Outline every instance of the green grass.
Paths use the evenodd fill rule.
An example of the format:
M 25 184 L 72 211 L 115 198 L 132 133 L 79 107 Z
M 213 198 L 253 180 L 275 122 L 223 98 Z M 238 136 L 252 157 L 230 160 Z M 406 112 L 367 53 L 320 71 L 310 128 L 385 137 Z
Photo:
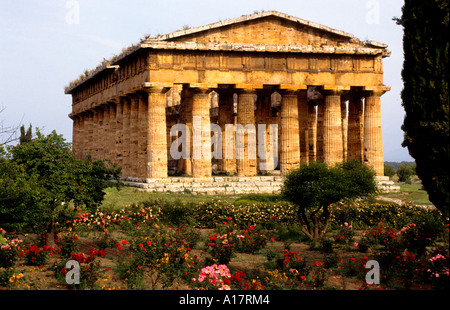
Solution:
M 105 198 L 101 208 L 110 209 L 120 209 L 127 205 L 141 203 L 145 201 L 153 201 L 158 200 L 162 202 L 178 202 L 181 204 L 195 204 L 206 201 L 217 199 L 231 203 L 244 204 L 250 201 L 252 203 L 266 203 L 268 204 L 276 202 L 280 199 L 280 195 L 264 194 L 252 194 L 230 195 L 196 195 L 188 193 L 173 193 L 151 192 L 140 191 L 136 188 L 124 186 L 118 190 L 114 187 L 107 188 Z M 420 180 L 413 179 L 413 184 L 407 184 L 399 183 L 400 188 L 400 192 L 385 193 L 381 195 L 390 198 L 400 199 L 404 201 L 410 201 L 415 204 L 424 205 L 431 205 L 426 191 L 422 189 Z
M 423 189 L 421 184 L 414 183 L 412 184 L 404 184 L 400 183 L 400 192 L 385 193 L 381 196 L 392 198 L 400 199 L 404 201 L 410 201 L 415 204 L 422 205 L 429 205 L 433 204 L 429 200 L 428 193 Z
M 204 201 L 218 199 L 232 203 L 243 195 L 195 195 L 187 193 L 173 193 L 151 192 L 140 191 L 136 188 L 124 186 L 118 190 L 114 187 L 110 187 L 105 190 L 106 194 L 103 202 L 101 208 L 110 209 L 120 209 L 127 205 L 135 204 L 147 201 L 153 201 L 158 200 L 162 202 L 179 202 L 182 204 L 198 203 Z

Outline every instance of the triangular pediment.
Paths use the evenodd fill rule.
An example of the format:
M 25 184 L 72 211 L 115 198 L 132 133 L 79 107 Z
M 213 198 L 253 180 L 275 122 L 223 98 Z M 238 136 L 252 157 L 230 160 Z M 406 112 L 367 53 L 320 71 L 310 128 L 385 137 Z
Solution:
M 322 25 L 274 11 L 268 11 L 244 16 L 199 27 L 174 32 L 166 35 L 160 36 L 154 39 L 160 41 L 185 42 L 208 43 L 216 43 L 220 44 L 233 43 L 253 44 L 276 45 L 356 45 L 362 45 L 360 41 L 351 34 Z M 376 48 L 387 47 L 382 44 Z

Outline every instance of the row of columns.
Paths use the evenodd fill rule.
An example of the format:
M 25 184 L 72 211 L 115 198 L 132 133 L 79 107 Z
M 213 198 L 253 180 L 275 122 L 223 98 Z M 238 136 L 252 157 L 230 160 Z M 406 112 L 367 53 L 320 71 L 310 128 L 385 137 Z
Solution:
M 312 161 L 321 161 L 332 164 L 349 159 L 361 160 L 373 168 L 378 175 L 383 175 L 383 158 L 380 97 L 383 91 L 361 91 L 330 89 L 320 89 L 321 98 L 317 100 L 309 100 L 306 89 L 298 90 L 276 90 L 281 96 L 280 107 L 274 106 L 269 92 L 255 89 L 215 89 L 219 96 L 219 109 L 218 124 L 222 132 L 222 158 L 218 163 L 219 170 L 230 172 L 236 171 L 239 176 L 256 176 L 259 170 L 272 170 L 276 168 L 277 160 L 282 174 L 305 163 Z M 170 88 L 162 87 L 148 87 L 146 91 L 127 95 L 72 117 L 74 121 L 73 132 L 73 147 L 79 157 L 85 157 L 89 152 L 93 159 L 106 158 L 121 166 L 123 176 L 142 178 L 156 178 L 167 177 L 169 152 L 170 148 L 166 120 L 166 94 Z M 196 177 L 209 177 L 212 171 L 210 152 L 207 148 L 211 145 L 211 135 L 197 134 L 210 123 L 210 93 L 213 89 L 205 87 L 194 87 L 183 89 L 179 122 L 187 125 L 191 134 L 190 158 L 178 160 L 177 171 Z M 227 130 L 234 130 L 226 124 L 238 125 L 257 124 L 266 124 L 266 158 L 261 158 L 260 151 L 256 157 L 248 142 L 255 136 L 245 130 L 241 140 L 232 133 L 225 134 Z M 237 112 L 233 111 L 233 93 L 237 93 Z M 206 149 L 196 153 L 192 149 L 192 144 Z M 270 140 L 272 134 L 279 138 L 277 146 Z M 201 120 L 202 128 L 198 128 L 198 123 L 192 122 L 195 117 Z M 275 128 L 268 125 L 278 123 L 278 133 Z M 243 143 L 243 147 L 239 147 L 236 143 Z M 193 153 L 202 155 L 194 158 Z

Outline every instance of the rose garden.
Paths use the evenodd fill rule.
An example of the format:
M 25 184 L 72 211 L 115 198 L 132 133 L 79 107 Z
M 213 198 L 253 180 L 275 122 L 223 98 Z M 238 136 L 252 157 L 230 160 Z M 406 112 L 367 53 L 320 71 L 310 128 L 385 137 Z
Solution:
M 98 160 L 82 168 L 79 161 L 70 157 L 61 140 L 56 135 L 40 136 L 11 150 L 11 158 L 2 160 L 2 197 L 16 197 L 2 200 L 2 228 L 0 232 L 0 288 L 5 289 L 33 290 L 72 289 L 97 290 L 123 289 L 154 290 L 229 290 L 345 290 L 448 289 L 449 269 L 449 231 L 448 220 L 437 208 L 378 201 L 374 195 L 363 197 L 350 193 L 344 200 L 337 196 L 331 204 L 320 202 L 317 197 L 302 197 L 317 202 L 306 207 L 299 194 L 289 200 L 289 181 L 293 174 L 286 177 L 282 194 L 254 194 L 226 196 L 196 196 L 188 193 L 174 194 L 144 193 L 129 187 L 107 187 L 107 183 L 98 180 L 114 178 L 114 171 Z M 57 151 L 48 153 L 46 157 L 37 154 L 34 168 L 40 171 L 40 180 L 33 177 L 30 156 L 24 170 L 19 169 L 22 152 L 30 155 L 47 148 L 42 145 L 51 145 Z M 113 198 L 134 196 L 142 198 L 140 202 L 107 204 Z M 78 169 L 78 180 L 66 178 L 62 169 Z M 90 181 L 82 175 L 85 170 L 97 172 L 97 177 Z M 68 181 L 51 184 L 51 177 L 57 171 L 58 178 Z M 16 187 L 10 192 L 5 191 L 14 178 Z M 379 271 L 365 264 L 376 260 Z M 77 193 L 85 191 L 85 197 L 70 193 L 74 186 Z M 102 193 L 98 198 L 89 189 Z M 326 167 L 310 165 L 318 171 Z M 71 268 L 77 264 L 77 275 Z M 39 182 L 45 176 L 46 183 Z

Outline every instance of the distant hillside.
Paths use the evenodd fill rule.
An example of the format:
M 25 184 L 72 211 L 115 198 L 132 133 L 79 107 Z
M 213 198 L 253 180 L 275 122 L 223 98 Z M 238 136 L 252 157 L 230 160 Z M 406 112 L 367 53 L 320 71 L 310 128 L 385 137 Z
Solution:
M 397 170 L 398 165 L 404 163 L 415 164 L 415 163 L 413 160 L 412 162 L 410 161 L 394 162 L 386 161 L 383 163 L 388 164 L 389 164 L 394 168 L 392 169 Z

